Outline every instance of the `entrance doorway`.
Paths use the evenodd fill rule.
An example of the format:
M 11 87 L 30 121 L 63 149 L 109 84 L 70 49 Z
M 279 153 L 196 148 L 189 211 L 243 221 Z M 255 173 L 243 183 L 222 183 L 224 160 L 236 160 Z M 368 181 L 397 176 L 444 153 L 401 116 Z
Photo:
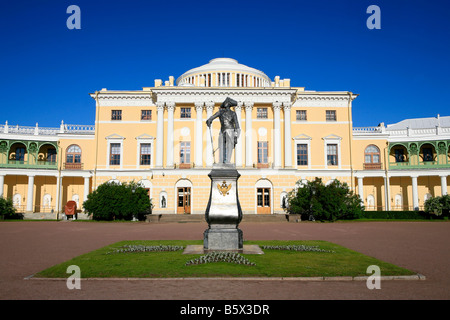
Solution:
M 189 187 L 179 187 L 177 188 L 178 192 L 177 199 L 177 214 L 190 214 L 191 212 L 191 188 Z
M 271 203 L 270 198 L 270 188 L 257 188 L 257 214 L 269 214 L 271 213 L 271 209 L 270 204 Z

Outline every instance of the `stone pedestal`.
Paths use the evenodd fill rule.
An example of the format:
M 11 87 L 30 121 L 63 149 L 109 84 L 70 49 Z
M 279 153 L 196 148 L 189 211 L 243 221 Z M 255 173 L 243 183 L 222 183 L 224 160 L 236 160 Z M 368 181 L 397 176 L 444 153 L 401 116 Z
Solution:
M 214 165 L 212 170 L 209 174 L 211 181 L 210 196 L 205 214 L 205 218 L 208 224 L 208 228 L 204 233 L 204 251 L 231 251 L 242 252 L 243 248 L 243 232 L 237 227 L 242 219 L 242 210 L 239 202 L 237 182 L 240 176 L 234 165 L 225 164 Z

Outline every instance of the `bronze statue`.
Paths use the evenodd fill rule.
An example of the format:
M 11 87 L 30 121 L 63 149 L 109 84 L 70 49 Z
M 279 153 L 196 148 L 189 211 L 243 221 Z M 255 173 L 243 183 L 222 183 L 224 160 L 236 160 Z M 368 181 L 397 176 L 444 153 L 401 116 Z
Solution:
M 225 101 L 221 105 L 220 110 L 213 115 L 208 119 L 206 121 L 207 126 L 210 128 L 213 120 L 218 117 L 220 121 L 221 125 L 219 140 L 220 159 L 220 163 L 230 163 L 231 159 L 232 152 L 235 146 L 240 135 L 240 131 L 239 122 L 237 116 L 235 112 L 231 110 L 231 106 L 237 106 L 237 102 L 231 98 L 227 97 Z

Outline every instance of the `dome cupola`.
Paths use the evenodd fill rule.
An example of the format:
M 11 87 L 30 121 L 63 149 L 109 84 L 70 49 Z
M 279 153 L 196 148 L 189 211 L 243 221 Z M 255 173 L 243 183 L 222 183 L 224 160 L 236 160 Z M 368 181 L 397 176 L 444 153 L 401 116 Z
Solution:
M 176 86 L 189 86 L 212 87 L 271 87 L 271 82 L 268 76 L 261 71 L 242 64 L 239 64 L 237 60 L 229 58 L 217 58 L 209 61 L 209 63 L 196 68 L 191 69 L 181 75 L 176 81 Z

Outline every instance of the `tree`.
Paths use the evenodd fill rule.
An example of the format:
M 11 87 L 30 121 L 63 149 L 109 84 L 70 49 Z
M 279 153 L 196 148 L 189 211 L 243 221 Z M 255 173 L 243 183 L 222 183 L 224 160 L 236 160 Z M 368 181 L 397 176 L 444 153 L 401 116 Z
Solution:
M 9 198 L 5 199 L 5 198 L 0 197 L 0 216 L 2 216 L 5 218 L 9 219 L 14 218 L 17 216 L 16 213 L 16 209 L 14 208 L 12 200 Z
M 450 206 L 450 195 L 444 195 L 442 196 L 432 197 L 426 200 L 424 205 L 424 209 L 426 213 L 431 214 L 433 214 L 437 216 L 446 216 L 449 214 Z
M 363 211 L 363 207 L 361 199 L 351 191 L 347 184 L 336 180 L 325 186 L 320 178 L 316 178 L 315 180 L 309 181 L 305 184 L 301 183 L 296 186 L 288 195 L 288 208 L 289 213 L 296 214 L 307 215 L 309 219 L 312 215 L 316 219 L 334 221 L 338 219 L 354 219 L 359 217 Z
M 131 220 L 135 218 L 139 220 L 143 220 L 146 214 L 151 213 L 152 204 L 147 193 L 147 190 L 134 182 L 120 184 L 113 182 L 108 182 L 101 185 L 93 192 L 87 196 L 88 198 L 83 205 L 86 211 L 91 214 L 94 220 Z

